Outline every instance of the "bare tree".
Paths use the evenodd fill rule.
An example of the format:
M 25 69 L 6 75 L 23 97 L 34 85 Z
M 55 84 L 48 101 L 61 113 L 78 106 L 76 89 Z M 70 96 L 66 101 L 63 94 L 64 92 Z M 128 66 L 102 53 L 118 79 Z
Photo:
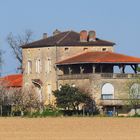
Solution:
M 139 108 L 140 106 L 140 77 L 137 77 L 134 79 L 129 80 L 126 84 L 126 87 L 124 89 L 126 93 L 124 93 L 121 97 L 121 98 L 124 103 L 124 105 L 126 105 L 130 107 L 132 108 L 130 109 L 134 109 L 135 112 L 133 113 L 137 114 L 137 108 Z
M 12 115 L 14 111 L 15 112 L 21 112 L 21 114 L 22 116 L 25 109 L 24 104 L 24 100 L 22 100 L 26 97 L 24 97 L 24 93 L 22 91 L 20 87 L 19 89 L 15 89 L 12 91 L 11 92 L 12 106 Z
M 3 52 L 0 48 L 0 77 L 1 75 L 2 63 L 3 63 L 2 54 Z
M 137 109 L 140 105 L 140 79 L 139 78 L 135 80 L 133 80 L 129 85 L 129 89 L 130 87 L 128 94 L 129 99 L 128 100 L 128 104 L 132 106 L 132 107 L 135 111 L 135 115 L 137 113 Z
M 6 91 L 4 86 L 3 85 L 3 81 L 1 79 L 0 84 L 0 114 L 2 117 L 2 108 L 4 97 L 5 91 Z
M 32 37 L 33 33 L 31 30 L 26 30 L 23 35 L 19 35 L 19 34 L 15 36 L 11 33 L 9 33 L 9 35 L 7 37 L 7 41 L 9 45 L 13 52 L 13 53 L 18 61 L 20 65 L 21 68 L 22 64 L 22 50 L 21 46 L 24 45 L 25 45 L 31 42 L 32 41 Z
M 15 89 L 13 93 L 12 94 L 12 99 L 13 111 L 16 112 L 20 111 L 22 116 L 24 115 L 24 112 L 29 112 L 31 115 L 33 111 L 40 111 L 42 108 L 44 104 L 44 103 L 40 101 L 34 88 L 32 87 L 29 88 L 24 89 L 20 90 L 22 89 Z
M 2 117 L 3 107 L 4 106 L 12 105 L 11 104 L 11 99 L 9 95 L 9 91 L 7 87 L 8 84 L 5 80 L 1 79 L 0 80 L 0 114 Z
M 11 111 L 5 114 L 10 115 L 14 115 L 14 113 L 19 112 L 23 116 L 25 112 L 27 112 L 31 114 L 35 111 L 41 111 L 43 109 L 44 103 L 43 101 L 40 101 L 40 98 L 37 93 L 34 87 L 29 87 L 25 89 L 12 87 L 9 87 L 7 82 L 3 79 L 1 77 L 0 82 L 0 114 L 2 117 L 3 111 L 3 106 L 7 106 L 11 107 L 12 111 Z

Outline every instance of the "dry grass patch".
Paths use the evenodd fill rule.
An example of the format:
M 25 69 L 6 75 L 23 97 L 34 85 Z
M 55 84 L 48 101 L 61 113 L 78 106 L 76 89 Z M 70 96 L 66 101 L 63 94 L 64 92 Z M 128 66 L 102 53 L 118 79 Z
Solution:
M 83 118 L 75 117 L 69 117 L 65 118 L 61 117 L 63 118 L 0 118 L 0 140 L 140 140 L 140 119 L 138 118 L 93 118 L 87 117 Z

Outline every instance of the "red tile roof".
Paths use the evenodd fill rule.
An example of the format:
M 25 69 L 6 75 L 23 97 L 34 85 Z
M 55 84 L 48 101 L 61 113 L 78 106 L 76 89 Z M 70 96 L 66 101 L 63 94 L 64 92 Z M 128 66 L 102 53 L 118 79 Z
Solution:
M 122 54 L 111 52 L 85 52 L 87 53 L 83 53 L 69 58 L 58 62 L 55 64 L 60 65 L 71 64 L 86 63 L 125 63 L 140 64 L 140 58 L 129 56 Z
M 4 77 L 0 78 L 0 81 L 5 82 L 6 87 L 22 87 L 22 81 L 23 79 L 22 74 L 15 74 L 13 75 L 8 75 Z

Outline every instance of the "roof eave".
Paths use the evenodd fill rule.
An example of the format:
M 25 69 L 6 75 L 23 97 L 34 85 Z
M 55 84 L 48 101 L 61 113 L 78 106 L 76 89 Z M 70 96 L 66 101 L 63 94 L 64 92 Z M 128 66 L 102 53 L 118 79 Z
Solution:
M 85 46 L 89 47 L 92 46 L 90 47 L 95 46 L 97 47 L 100 46 L 98 47 L 103 46 L 108 46 L 106 47 L 111 46 L 115 46 L 112 44 L 107 44 L 109 45 L 105 44 L 101 44 L 95 45 L 97 44 L 93 45 L 87 45 L 85 44 L 81 45 L 77 45 L 75 44 L 71 45 L 67 44 L 59 45 L 53 44 L 55 45 L 37 45 L 27 46 L 29 45 L 25 46 L 27 45 L 23 46 L 19 46 L 23 49 L 26 48 L 35 48 L 48 47 L 56 47 L 54 46 L 62 47 L 67 46 L 71 47 L 75 46 L 80 47 L 82 46 L 87 47 Z
M 56 63 L 57 66 L 62 65 L 68 65 L 81 64 L 140 64 L 140 62 L 76 62 L 74 63 L 61 63 L 63 64 L 59 63 L 60 64 Z

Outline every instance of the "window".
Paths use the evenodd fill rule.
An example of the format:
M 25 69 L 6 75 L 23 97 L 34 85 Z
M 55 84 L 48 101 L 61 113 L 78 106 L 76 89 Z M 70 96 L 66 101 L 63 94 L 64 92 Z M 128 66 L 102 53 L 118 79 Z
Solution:
M 49 57 L 46 62 L 46 72 L 49 73 L 51 72 L 51 59 Z
M 41 71 L 41 63 L 40 59 L 37 59 L 36 62 L 36 73 L 40 73 Z
M 65 51 L 68 51 L 69 49 L 70 48 L 65 48 Z
M 28 60 L 27 65 L 27 72 L 28 74 L 32 73 L 32 61 L 30 60 Z
M 106 51 L 107 49 L 106 48 L 102 48 L 102 51 Z
M 87 48 L 83 48 L 84 51 L 87 51 L 89 49 Z
M 112 94 L 102 94 L 102 99 L 106 100 L 110 99 L 114 99 L 113 98 Z
M 112 84 L 108 83 L 107 83 L 103 85 L 102 89 L 101 98 L 105 100 L 108 99 L 113 99 L 114 97 L 114 88 Z

